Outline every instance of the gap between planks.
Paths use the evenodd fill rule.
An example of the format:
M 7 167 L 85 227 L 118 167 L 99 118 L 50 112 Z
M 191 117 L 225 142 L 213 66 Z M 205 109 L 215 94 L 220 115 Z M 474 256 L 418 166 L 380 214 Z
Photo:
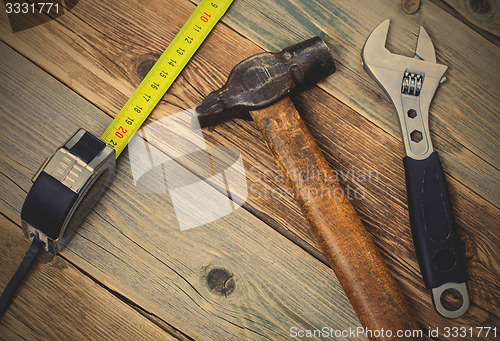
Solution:
M 146 316 L 141 310 L 116 296 L 107 288 L 100 285 L 72 264 L 62 257 L 52 255 L 42 250 L 38 256 L 29 272 L 15 294 L 13 302 L 0 322 L 0 339 L 48 339 L 59 338 L 63 336 L 72 338 L 81 339 L 88 337 L 110 336 L 109 331 L 123 337 L 134 335 L 138 338 L 147 336 L 169 340 L 177 340 L 184 341 L 192 339 L 183 338 L 172 328 L 164 323 L 159 323 Z M 15 271 L 28 248 L 29 242 L 22 232 L 20 226 L 0 211 L 0 230 L 5 237 L 0 240 L 0 245 L 5 251 L 0 254 L 0 258 L 7 257 L 0 265 L 3 274 L 8 275 L 1 280 L 6 284 Z M 80 320 L 71 320 L 74 311 L 80 309 L 83 302 L 88 302 L 84 305 L 93 311 L 99 311 L 99 325 L 89 324 L 95 316 L 82 315 Z M 42 318 L 51 311 L 69 312 L 63 320 L 55 318 L 48 321 Z M 68 292 L 61 298 L 60 293 L 73 285 L 77 286 Z M 24 324 L 25 328 L 19 328 L 19 324 Z M 122 328 L 112 328 L 118 324 Z M 84 290 L 78 294 L 76 290 Z M 51 306 L 55 304 L 57 308 Z
M 96 284 L 108 292 L 117 299 L 121 301 L 129 306 L 140 314 L 144 317 L 168 333 L 173 337 L 180 341 L 191 341 L 195 340 L 185 333 L 171 325 L 166 321 L 160 317 L 151 312 L 146 310 L 142 306 L 116 291 L 110 288 L 96 278 L 63 255 L 56 256 L 59 257 L 67 262 L 83 275 L 87 277 L 91 280 Z
M 314 269 L 318 270 L 318 272 L 322 273 L 323 271 L 323 267 L 322 269 L 318 269 L 322 266 L 312 264 L 317 261 L 311 259 L 309 260 L 306 259 L 312 258 L 308 255 L 307 257 L 304 257 L 303 262 L 304 260 L 307 264 L 308 263 L 306 267 L 308 270 L 308 272 Z M 116 185 L 113 191 L 116 195 L 117 187 L 119 193 L 121 187 L 119 187 L 124 185 L 123 180 L 124 179 L 121 179 L 121 183 L 118 185 Z M 75 123 L 70 125 L 78 124 L 81 124 L 80 120 L 83 120 L 84 118 L 81 119 L 77 117 L 77 119 L 73 118 L 74 122 L 73 121 L 71 122 Z M 86 124 L 90 127 L 94 126 L 93 130 L 97 130 L 95 122 L 87 122 Z M 78 247 L 77 245 L 77 249 L 80 250 L 81 248 L 81 246 L 85 245 L 85 239 L 84 241 L 81 237 L 80 240 L 76 241 L 78 243 L 84 243 Z M 324 289 L 327 288 L 331 286 L 329 285 L 328 287 L 324 286 L 320 286 L 323 288 L 322 291 L 323 292 L 325 293 L 330 291 L 330 289 Z M 83 234 L 86 234 L 88 229 L 89 229 L 89 226 L 86 226 L 86 228 L 80 229 Z M 299 254 L 298 254 L 294 256 L 294 261 L 301 260 L 302 256 L 298 257 Z M 35 159 L 41 155 L 36 153 L 35 154 L 37 155 L 31 155 L 31 160 Z M 28 187 L 27 182 L 29 182 L 24 180 L 26 179 L 23 179 L 23 183 L 24 187 Z M 45 147 L 41 148 L 44 149 L 44 150 L 49 148 L 47 146 L 50 144 L 45 143 Z M 67 130 L 72 128 L 71 127 L 66 127 L 63 129 Z M 328 270 L 328 278 L 330 278 L 331 274 Z M 306 293 L 305 299 L 307 300 L 307 297 L 310 296 Z M 86 101 L 87 102 L 87 106 L 91 106 L 91 104 Z M 102 123 L 98 123 L 97 125 L 101 125 L 105 122 L 100 122 Z M 94 231 L 90 233 L 100 233 L 102 232 L 97 232 Z M 99 218 L 94 215 L 93 214 L 93 218 Z M 317 285 L 320 281 L 317 281 L 316 283 L 316 287 Z M 68 108 L 69 112 L 71 112 L 71 110 L 72 109 Z M 114 236 L 113 228 L 111 231 Z M 16 214 L 17 215 L 19 213 L 14 212 L 14 214 Z M 122 235 L 128 238 L 125 234 Z M 119 180 L 115 180 L 116 183 Z M 116 200 L 114 200 L 115 202 L 115 206 L 116 204 Z M 71 248 L 67 249 L 71 251 Z M 290 278 L 291 277 L 288 277 L 288 281 Z M 81 112 L 81 110 L 77 111 L 80 112 Z M 52 141 L 54 140 L 52 137 Z M 91 229 L 89 230 L 93 230 L 95 229 Z M 24 191 L 23 190 L 24 193 L 23 194 L 26 192 Z M 113 206 L 112 204 L 109 205 Z M 105 116 L 104 113 L 103 116 Z M 65 133 L 67 133 L 66 130 Z M 287 247 L 289 246 L 287 245 L 286 245 Z M 153 256 L 152 253 L 151 256 Z M 78 258 L 77 261 L 79 261 Z M 54 82 L 57 83 L 59 82 Z M 32 94 L 35 95 L 37 94 Z M 109 195 L 109 190 L 108 193 Z M 307 312 L 306 315 L 308 314 Z
M 493 0 L 493 9 L 489 0 L 480 0 L 476 1 L 472 0 L 468 1 L 458 0 L 429 0 L 433 3 L 450 14 L 463 23 L 478 33 L 486 39 L 496 45 L 500 47 L 500 38 L 498 35 L 500 31 L 499 17 L 498 12 L 500 9 L 495 7 L 499 5 L 496 0 Z M 493 10 L 493 17 L 487 15 L 489 13 L 480 13 L 480 9 L 475 11 L 470 7 L 474 3 L 478 6 L 485 5 L 490 8 L 490 15 Z
M 478 98 L 482 97 L 482 102 L 490 100 L 495 107 L 490 86 L 485 90 L 480 87 L 482 83 L 491 85 L 495 78 L 493 75 L 474 82 L 474 78 L 464 76 L 460 69 L 466 70 L 470 64 L 464 64 L 461 59 L 470 59 L 472 54 L 471 49 L 463 49 L 464 39 L 474 46 L 474 51 L 484 41 L 485 55 L 491 57 L 495 50 L 488 41 L 473 32 L 464 29 L 463 23 L 431 3 L 423 3 L 416 15 L 401 15 L 397 4 L 385 1 L 380 4 L 378 11 L 384 11 L 383 15 L 394 19 L 393 25 L 402 26 L 402 20 L 425 25 L 436 38 L 433 43 L 437 46 L 438 60 L 445 60 L 450 67 L 447 77 L 455 81 L 439 91 L 431 109 L 430 122 L 436 150 L 442 148 L 442 156 L 454 176 L 463 179 L 474 179 L 468 182 L 481 196 L 499 207 L 500 198 L 493 188 L 498 185 L 493 178 L 498 172 L 493 154 L 497 146 L 483 136 L 494 135 L 493 130 L 482 124 L 481 120 L 492 115 L 491 109 L 480 105 Z M 322 34 L 331 39 L 339 58 L 345 66 L 341 71 L 345 71 L 346 77 L 336 76 L 320 84 L 322 88 L 383 129 L 396 137 L 400 137 L 399 126 L 393 113 L 393 106 L 370 77 L 365 74 L 357 58 L 353 58 L 353 53 L 358 55 L 362 45 L 360 37 L 375 26 L 373 17 L 360 23 L 358 16 L 366 15 L 371 5 L 359 1 L 351 6 L 320 0 L 311 1 L 310 15 L 303 14 L 302 8 L 307 8 L 296 1 L 286 1 L 281 14 L 283 21 L 280 26 L 268 18 L 264 18 L 263 11 L 268 10 L 276 16 L 278 11 L 271 1 L 264 1 L 254 8 L 241 4 L 223 20 L 240 31 L 245 33 L 247 38 L 262 48 L 276 50 L 276 46 L 282 46 L 290 41 L 296 41 L 296 35 L 307 36 L 314 34 Z M 392 29 L 389 34 L 389 49 L 393 41 L 397 41 L 399 45 L 407 49 L 414 42 L 404 30 Z M 436 27 L 444 20 L 443 26 L 450 25 L 459 29 L 460 39 L 450 40 L 449 36 L 443 37 L 443 32 Z M 319 11 L 318 6 L 332 6 L 341 13 L 338 17 L 326 18 Z M 467 107 L 475 107 L 477 104 L 480 113 L 478 120 L 471 120 Z M 453 96 L 463 97 L 463 103 L 452 101 Z M 479 75 L 486 70 L 469 70 Z M 362 89 L 353 92 L 354 86 L 360 85 Z M 490 57 L 478 65 L 492 62 Z M 463 164 L 456 161 L 457 157 L 466 160 Z M 457 112 L 454 117 L 449 114 L 450 110 Z M 380 16 L 380 13 L 372 13 L 371 17 Z M 449 124 L 450 119 L 454 119 L 455 124 Z M 485 168 L 481 174 L 476 170 Z M 444 110 L 442 106 L 448 106 L 448 111 Z M 249 10 L 253 12 L 245 16 Z
M 241 34 L 240 33 L 240 35 L 241 35 Z
M 259 210 L 247 202 L 240 206 L 254 216 L 289 240 L 328 267 L 330 267 L 326 258 L 322 252 L 300 236 L 293 232 L 283 227 L 280 223 L 264 212 Z M 52 74 L 41 65 L 18 50 L 13 46 L 2 39 L 0 41 L 25 59 L 29 61 L 38 68 L 46 73 L 47 75 L 63 85 L 70 91 L 77 95 L 103 113 L 113 119 L 115 117 L 96 104 L 89 101 L 83 94 L 78 92 L 63 80 Z M 243 39 L 248 40 L 243 35 L 226 24 L 221 21 L 217 25 L 223 25 L 243 38 Z M 214 186 L 212 186 L 223 194 L 223 190 Z M 198 5 L 191 0 L 187 0 L 195 6 Z M 259 46 L 253 42 L 250 42 L 256 47 Z M 57 17 L 54 21 L 59 22 Z M 182 78 L 182 73 L 178 76 Z M 327 91 L 321 90 L 323 91 L 328 95 Z M 150 144 L 154 146 L 154 142 Z

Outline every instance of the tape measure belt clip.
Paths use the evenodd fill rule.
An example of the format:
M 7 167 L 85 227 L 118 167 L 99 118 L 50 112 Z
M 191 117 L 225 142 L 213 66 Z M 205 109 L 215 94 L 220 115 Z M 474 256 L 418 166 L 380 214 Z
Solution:
M 59 252 L 67 243 L 83 220 L 92 209 L 113 180 L 116 170 L 116 162 L 115 151 L 105 143 L 85 130 L 81 128 L 43 164 L 34 177 L 34 183 L 27 196 L 21 211 L 22 229 L 26 236 L 31 239 L 36 235 L 43 243 L 46 250 L 55 254 Z

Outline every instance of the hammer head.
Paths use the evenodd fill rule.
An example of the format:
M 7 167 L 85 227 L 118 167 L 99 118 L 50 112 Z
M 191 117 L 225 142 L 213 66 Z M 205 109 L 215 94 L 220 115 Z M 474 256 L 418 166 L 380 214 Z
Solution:
M 255 55 L 244 60 L 234 67 L 230 74 L 226 83 L 223 87 L 209 94 L 196 109 L 196 114 L 201 128 L 234 118 L 246 118 L 248 111 L 261 109 L 276 102 L 285 96 L 300 92 L 315 84 L 335 71 L 334 58 L 329 48 L 320 37 L 315 37 L 289 47 L 278 53 L 263 53 Z

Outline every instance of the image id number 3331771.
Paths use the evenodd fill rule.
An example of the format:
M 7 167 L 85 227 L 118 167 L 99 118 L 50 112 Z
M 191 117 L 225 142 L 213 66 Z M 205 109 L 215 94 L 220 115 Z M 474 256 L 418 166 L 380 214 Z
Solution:
M 6 2 L 5 4 L 6 14 L 13 14 L 44 13 L 48 14 L 53 13 L 59 13 L 60 8 L 60 4 L 57 2 L 35 2 L 31 3 L 25 2 Z
M 434 329 L 432 328 L 429 329 L 429 336 L 433 337 L 437 337 L 439 336 L 443 337 L 460 338 L 472 338 L 470 339 L 478 338 L 497 337 L 497 327 L 458 327 L 444 327 L 441 331 L 438 327 Z

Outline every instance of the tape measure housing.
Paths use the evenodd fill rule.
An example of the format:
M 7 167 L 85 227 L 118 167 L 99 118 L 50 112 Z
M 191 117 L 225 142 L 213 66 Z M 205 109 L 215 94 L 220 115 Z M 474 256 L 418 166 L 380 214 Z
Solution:
M 34 183 L 29 192 L 21 210 L 22 228 L 26 236 L 31 239 L 35 236 L 43 242 L 46 250 L 52 253 L 56 254 L 65 246 L 81 223 L 111 183 L 115 175 L 115 168 L 116 162 L 115 151 L 98 138 L 82 129 L 80 129 L 42 165 L 33 179 Z
M 55 254 L 61 250 L 113 180 L 116 170 L 116 159 L 126 146 L 129 140 L 141 126 L 209 33 L 231 4 L 233 0 L 203 0 L 147 75 L 100 139 L 82 129 L 76 133 L 43 164 L 33 178 L 34 183 L 28 194 L 21 210 L 22 228 L 26 236 L 32 240 L 35 236 L 43 242 L 46 250 Z

